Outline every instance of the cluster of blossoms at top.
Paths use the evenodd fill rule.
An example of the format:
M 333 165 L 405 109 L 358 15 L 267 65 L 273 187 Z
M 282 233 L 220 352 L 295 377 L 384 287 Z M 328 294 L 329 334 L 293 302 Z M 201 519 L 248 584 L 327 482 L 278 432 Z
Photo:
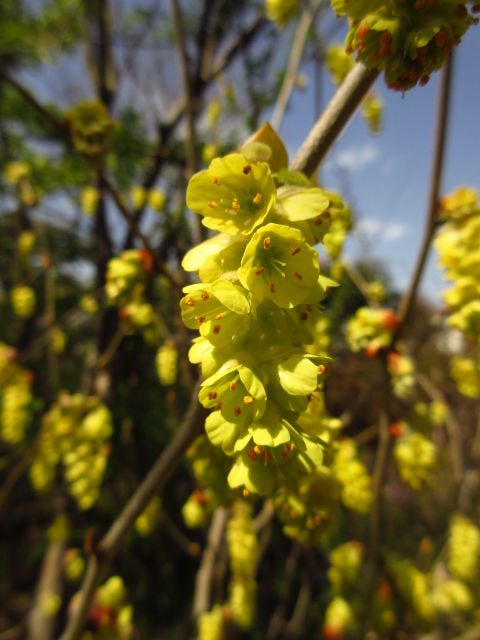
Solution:
M 213 444 L 235 459 L 228 478 L 231 488 L 244 487 L 250 492 L 268 494 L 276 487 L 279 477 L 295 477 L 316 467 L 322 460 L 322 444 L 319 438 L 302 430 L 297 421 L 299 414 L 306 409 L 310 397 L 321 386 L 326 367 L 326 356 L 308 352 L 305 346 L 315 342 L 308 324 L 321 315 L 320 304 L 334 282 L 320 274 L 318 255 L 313 245 L 324 240 L 337 213 L 346 208 L 337 196 L 310 185 L 303 175 L 273 174 L 269 163 L 257 159 L 259 147 L 264 154 L 267 145 L 257 144 L 243 151 L 213 160 L 208 168 L 193 176 L 187 188 L 187 206 L 203 216 L 203 225 L 220 233 L 187 252 L 182 264 L 186 270 L 196 272 L 201 282 L 187 286 L 181 304 L 182 318 L 187 327 L 200 330 L 189 353 L 191 362 L 202 364 L 203 382 L 199 397 L 201 403 L 212 411 L 206 421 L 207 434 Z
M 452 281 L 452 286 L 445 292 L 443 297 L 451 312 L 448 319 L 448 325 L 463 332 L 471 343 L 476 354 L 469 357 L 458 357 L 454 359 L 452 372 L 459 386 L 460 391 L 468 396 L 476 397 L 480 395 L 480 226 L 480 201 L 478 193 L 472 189 L 463 187 L 443 198 L 441 202 L 440 215 L 444 222 L 436 235 L 435 246 L 439 256 L 439 263 L 446 270 L 445 277 Z
M 466 30 L 478 20 L 472 14 L 479 6 L 457 0 L 392 0 L 388 2 L 377 0 L 332 0 L 332 6 L 337 15 L 347 15 L 349 22 L 349 29 L 346 39 L 347 52 L 356 54 L 358 59 L 368 67 L 383 70 L 388 87 L 397 90 L 404 91 L 414 87 L 417 83 L 424 84 L 428 81 L 430 74 L 442 66 L 453 47 L 459 43 Z M 469 5 L 474 7 L 470 13 Z

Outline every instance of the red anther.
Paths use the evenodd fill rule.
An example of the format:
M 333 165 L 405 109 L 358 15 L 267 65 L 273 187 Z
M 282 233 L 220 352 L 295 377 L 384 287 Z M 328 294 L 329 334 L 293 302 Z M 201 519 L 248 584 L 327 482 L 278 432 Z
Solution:
M 385 31 L 381 34 L 380 39 L 380 44 L 382 49 L 391 47 L 390 46 L 392 41 L 392 36 L 390 32 L 389 31 Z
M 428 49 L 427 45 L 423 45 L 425 46 L 419 47 L 417 49 L 417 56 L 421 59 L 425 57 L 427 53 L 427 49 Z
M 343 640 L 343 634 L 342 630 L 338 627 L 331 624 L 325 624 L 323 628 L 323 635 L 326 640 Z
M 271 458 L 270 452 L 269 451 L 265 449 L 265 451 L 264 449 L 260 455 L 266 464 Z
M 244 175 L 248 175 L 251 171 L 251 166 L 249 165 L 247 165 L 243 167 L 243 171 Z
M 220 325 L 215 325 L 213 328 L 213 333 L 215 334 L 219 334 L 221 330 L 221 329 Z
M 144 269 L 148 272 L 152 270 L 154 263 L 153 253 L 146 249 L 143 249 L 138 251 L 139 258 L 143 265 Z
M 404 428 L 402 424 L 398 422 L 394 422 L 396 423 L 392 423 L 389 427 L 389 432 L 392 438 L 396 439 L 402 436 L 404 432 Z
M 274 283 L 271 283 L 269 288 L 271 293 L 275 293 L 276 291 L 276 289 Z
M 218 396 L 218 394 L 216 392 L 212 391 L 208 393 L 208 399 L 211 400 L 215 400 Z
M 205 506 L 209 503 L 209 499 L 208 497 L 203 491 L 199 490 L 195 490 L 192 494 L 192 498 L 194 502 L 201 506 Z
M 391 368 L 392 368 L 393 372 L 397 372 L 399 363 L 400 357 L 400 355 L 396 352 L 389 352 L 387 356 L 388 363 Z
M 396 315 L 392 312 L 390 311 L 385 311 L 382 321 L 382 325 L 385 330 L 392 331 L 398 326 L 398 319 Z
M 371 358 L 371 359 L 375 358 L 378 354 L 380 350 L 379 344 L 375 343 L 371 343 L 364 349 L 364 354 L 367 358 Z
M 429 75 L 426 74 L 422 76 L 419 81 L 420 86 L 424 86 L 428 83 L 430 78 Z
M 205 301 L 209 299 L 210 296 L 206 290 L 203 290 L 201 294 L 201 298 Z
M 382 583 L 378 589 L 378 594 L 381 598 L 386 599 L 390 599 L 392 595 L 392 590 L 391 586 L 387 583 Z
M 28 370 L 24 371 L 24 379 L 27 384 L 31 384 L 33 381 L 35 376 L 34 372 L 30 371 L 31 370 Z
M 10 348 L 7 353 L 7 359 L 9 363 L 14 363 L 18 360 L 19 356 L 18 351 L 14 348 Z
M 257 460 L 257 456 L 253 448 L 248 450 L 247 449 L 247 454 L 249 458 L 253 461 L 255 461 Z
M 119 310 L 118 314 L 119 318 L 123 320 L 127 320 L 129 318 L 130 314 L 128 310 L 124 308 L 123 308 Z
M 456 16 L 460 19 L 464 19 L 468 17 L 468 12 L 465 6 L 466 5 L 458 5 L 456 8 Z
M 446 31 L 442 29 L 442 30 L 438 32 L 435 36 L 434 40 L 437 47 L 443 49 L 446 44 L 448 40 L 448 35 Z
M 363 40 L 364 39 L 368 36 L 370 30 L 368 25 L 364 23 L 361 23 L 358 28 L 357 31 L 357 37 Z

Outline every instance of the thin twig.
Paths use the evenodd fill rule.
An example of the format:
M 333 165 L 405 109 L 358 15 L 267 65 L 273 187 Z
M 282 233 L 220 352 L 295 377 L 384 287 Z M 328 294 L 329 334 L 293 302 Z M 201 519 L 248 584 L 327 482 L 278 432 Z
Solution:
M 196 171 L 197 167 L 196 123 L 195 122 L 196 112 L 195 103 L 196 99 L 193 93 L 192 79 L 190 69 L 190 63 L 187 51 L 181 11 L 178 0 L 170 0 L 171 9 L 176 36 L 176 42 L 179 55 L 185 101 L 185 112 L 188 134 L 187 132 L 186 146 L 188 165 L 188 172 L 190 176 Z
M 151 255 L 155 266 L 158 272 L 162 274 L 170 283 L 174 289 L 180 292 L 182 291 L 182 284 L 167 268 L 164 263 L 159 261 L 153 248 L 148 238 L 140 229 L 134 215 L 131 214 L 117 191 L 105 174 L 102 174 L 102 185 L 107 193 L 109 194 L 115 203 L 119 212 L 127 223 L 132 233 L 140 240 Z
M 293 170 L 302 171 L 308 175 L 313 174 L 319 164 L 351 117 L 379 74 L 377 70 L 368 69 L 358 62 L 350 72 L 303 143 L 294 160 L 291 167 Z
M 277 606 L 270 620 L 267 635 L 268 640 L 273 640 L 278 637 L 286 621 L 286 612 L 289 599 L 297 573 L 299 561 L 302 554 L 302 547 L 296 542 L 294 542 L 289 555 L 285 563 L 285 569 L 282 582 L 281 595 Z
M 213 515 L 208 533 L 207 544 L 202 555 L 201 564 L 196 576 L 195 585 L 195 591 L 193 605 L 193 616 L 196 619 L 210 608 L 211 585 L 214 571 L 215 563 L 223 538 L 226 524 L 228 517 L 228 512 L 224 507 L 218 506 Z
M 263 15 L 258 15 L 239 33 L 218 57 L 212 66 L 207 78 L 198 80 L 195 89 L 198 101 L 211 84 L 221 74 L 226 71 L 240 53 L 250 45 L 261 32 L 264 27 L 270 23 Z M 164 162 L 168 159 L 167 146 L 170 138 L 185 115 L 186 103 L 185 96 L 182 96 L 172 107 L 163 124 L 158 127 L 158 140 L 152 152 L 152 163 L 142 182 L 143 187 L 147 192 L 154 186 Z M 145 203 L 134 211 L 134 218 L 138 225 L 142 217 L 145 209 Z M 134 237 L 130 228 L 124 243 L 124 248 L 130 247 Z
M 448 410 L 445 421 L 448 435 L 450 441 L 452 458 L 452 464 L 454 479 L 458 490 L 465 473 L 465 466 L 462 448 L 461 426 L 456 417 L 453 413 L 443 393 L 431 380 L 421 373 L 417 373 L 416 378 L 419 385 L 430 399 L 441 403 L 448 407 Z
M 160 455 L 156 462 L 104 536 L 89 560 L 77 603 L 75 608 L 62 635 L 60 640 L 77 640 L 81 633 L 97 588 L 106 575 L 112 561 L 119 549 L 125 537 L 133 527 L 136 519 L 141 514 L 152 498 L 162 490 L 182 459 L 186 451 L 200 431 L 201 417 L 203 413 L 197 399 L 199 383 L 194 388 L 189 408 L 186 413 L 183 422 L 175 436 Z
M 280 130 L 281 124 L 293 90 L 294 89 L 299 68 L 309 32 L 314 19 L 322 0 L 314 0 L 306 6 L 299 20 L 290 51 L 289 57 L 285 74 L 275 106 L 271 120 L 272 127 L 278 131 Z
M 28 104 L 32 107 L 56 130 L 63 135 L 67 135 L 68 130 L 65 122 L 59 119 L 50 111 L 41 104 L 32 93 L 11 76 L 5 69 L 0 68 L 0 78 L 9 84 L 17 93 L 21 95 Z
M 53 598 L 60 598 L 62 583 L 62 562 L 66 546 L 65 540 L 52 540 L 49 545 L 43 559 L 42 568 L 35 599 L 35 604 L 29 616 L 28 622 L 29 630 L 29 640 L 52 640 L 54 636 L 56 621 L 56 615 L 52 615 L 47 608 L 49 600 Z
M 192 557 L 199 557 L 201 552 L 201 547 L 198 543 L 191 540 L 184 534 L 170 517 L 166 511 L 162 510 L 160 513 L 160 524 L 176 545 L 187 554 Z
M 392 344 L 396 341 L 404 330 L 415 304 L 417 292 L 427 259 L 430 247 L 436 228 L 439 196 L 443 169 L 447 134 L 453 61 L 453 53 L 451 53 L 441 73 L 438 100 L 435 136 L 427 210 L 426 224 L 420 249 L 410 283 L 400 303 L 398 311 L 398 325 L 392 339 Z

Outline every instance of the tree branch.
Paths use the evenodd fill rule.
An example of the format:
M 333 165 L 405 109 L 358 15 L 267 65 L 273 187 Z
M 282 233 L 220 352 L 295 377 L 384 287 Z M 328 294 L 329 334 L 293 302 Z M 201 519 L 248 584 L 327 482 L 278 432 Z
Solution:
M 418 288 L 426 262 L 431 244 L 437 225 L 438 202 L 443 168 L 447 134 L 453 59 L 452 52 L 441 72 L 438 100 L 435 138 L 428 200 L 426 225 L 420 249 L 410 283 L 400 303 L 397 315 L 398 319 L 398 324 L 392 339 L 392 344 L 397 341 L 404 329 L 414 307 Z
M 310 29 L 322 0 L 314 0 L 306 6 L 301 16 L 293 39 L 284 79 L 276 102 L 271 120 L 271 126 L 279 132 L 281 124 L 293 90 L 295 85 L 296 78 Z
M 337 91 L 302 145 L 293 162 L 290 169 L 305 172 L 308 176 L 313 173 L 353 114 L 357 107 L 379 75 L 377 70 L 368 69 L 358 62 L 353 68 Z
M 192 79 L 190 69 L 190 63 L 187 51 L 181 11 L 178 0 L 170 0 L 172 16 L 176 35 L 176 39 L 180 62 L 184 93 L 185 112 L 188 134 L 187 132 L 186 146 L 188 162 L 188 173 L 190 177 L 196 171 L 197 167 L 196 123 L 195 120 L 196 115 L 195 100 L 193 93 Z
M 196 576 L 193 609 L 193 615 L 195 619 L 210 608 L 210 600 L 211 584 L 214 571 L 215 563 L 223 538 L 228 516 L 228 511 L 223 507 L 220 506 L 216 508 L 211 521 L 208 535 L 207 544 L 202 555 L 202 560 Z
M 223 53 L 218 56 L 217 61 L 213 64 L 207 79 L 199 79 L 195 88 L 198 101 L 214 80 L 232 64 L 238 54 L 251 44 L 268 22 L 264 16 L 260 15 L 253 19 L 251 23 L 233 40 Z M 164 123 L 158 127 L 158 140 L 152 153 L 152 164 L 145 176 L 142 185 L 146 191 L 151 189 L 155 183 L 162 167 L 168 156 L 166 149 L 169 140 L 185 114 L 186 104 L 185 96 L 182 96 L 172 108 Z M 145 209 L 145 203 L 134 212 L 134 218 L 138 224 Z M 134 236 L 129 232 L 124 243 L 124 248 L 130 247 Z
M 69 133 L 65 122 L 59 119 L 39 102 L 32 92 L 27 89 L 10 75 L 7 70 L 0 68 L 0 78 L 11 86 L 17 93 L 23 97 L 25 101 L 39 113 L 43 118 L 47 122 L 58 132 L 65 136 Z

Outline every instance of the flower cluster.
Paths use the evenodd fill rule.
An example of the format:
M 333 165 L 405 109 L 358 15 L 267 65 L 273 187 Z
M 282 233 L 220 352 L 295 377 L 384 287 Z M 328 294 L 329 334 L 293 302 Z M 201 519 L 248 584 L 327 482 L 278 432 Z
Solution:
M 390 309 L 362 307 L 348 320 L 346 327 L 346 338 L 350 348 L 354 351 L 364 351 L 365 355 L 369 357 L 374 357 L 382 349 L 388 348 L 391 342 L 392 334 L 398 323 L 397 317 Z
M 480 252 L 480 199 L 478 193 L 472 189 L 463 187 L 442 199 L 439 214 L 444 222 L 437 234 L 435 242 L 440 264 L 445 270 L 445 277 L 453 282 L 452 286 L 444 293 L 443 297 L 449 308 L 450 314 L 447 321 L 450 326 L 461 331 L 472 344 L 474 350 L 471 355 L 454 358 L 452 364 L 452 374 L 456 381 L 461 392 L 470 397 L 478 397 L 480 393 Z
M 221 451 L 216 447 L 204 436 L 199 436 L 187 452 L 187 456 L 191 463 L 193 473 L 197 486 L 182 508 L 182 515 L 186 525 L 191 528 L 203 527 L 217 505 L 228 505 L 233 500 L 234 494 L 225 483 L 225 478 L 228 473 L 229 467 L 228 461 Z
M 95 594 L 92 606 L 89 612 L 87 620 L 87 629 L 81 636 L 82 640 L 107 640 L 115 638 L 115 640 L 128 640 L 133 637 L 133 627 L 132 623 L 133 607 L 127 603 L 127 592 L 122 579 L 118 576 L 114 575 L 98 588 Z M 74 610 L 77 605 L 77 596 L 74 596 L 72 603 Z
M 390 2 L 357 0 L 332 0 L 333 9 L 339 15 L 347 15 L 349 23 L 349 30 L 345 42 L 348 53 L 356 53 L 357 59 L 361 61 L 368 67 L 384 71 L 387 85 L 393 89 L 403 91 L 427 82 L 431 73 L 441 67 L 454 46 L 458 44 L 469 27 L 478 20 L 472 16 L 478 5 L 474 5 L 471 13 L 468 8 L 468 4 L 457 0 L 394 0 Z
M 199 618 L 198 623 L 198 640 L 223 640 L 224 636 L 224 625 L 225 619 L 224 607 L 218 603 L 209 611 L 204 612 Z
M 413 359 L 409 356 L 398 351 L 390 351 L 387 356 L 387 363 L 388 369 L 391 379 L 393 393 L 399 398 L 404 399 L 408 399 L 412 392 L 416 384 L 415 365 Z
M 67 112 L 66 116 L 69 129 L 75 149 L 80 154 L 94 160 L 105 154 L 110 148 L 111 142 L 115 127 L 114 123 L 111 119 L 105 106 L 100 102 L 81 102 L 75 107 Z
M 24 440 L 26 430 L 30 417 L 30 406 L 32 402 L 31 383 L 32 375 L 20 367 L 16 361 L 16 351 L 4 343 L 0 342 L 0 439 L 9 444 L 16 445 Z
M 327 467 L 320 467 L 308 475 L 301 477 L 297 485 L 293 487 L 283 488 L 275 497 L 274 503 L 276 512 L 283 525 L 283 530 L 286 535 L 305 546 L 314 546 L 321 543 L 332 534 L 335 528 L 337 508 L 339 504 L 341 492 L 341 484 Z
M 182 264 L 186 270 L 196 272 L 201 282 L 187 286 L 181 304 L 182 319 L 188 328 L 200 330 L 188 355 L 191 361 L 202 365 L 203 381 L 198 400 L 211 411 L 206 421 L 206 432 L 212 443 L 235 459 L 227 480 L 232 488 L 243 487 L 248 491 L 263 494 L 272 493 L 280 479 L 296 477 L 317 467 L 324 456 L 319 438 L 299 428 L 298 417 L 306 409 L 310 396 L 321 387 L 328 359 L 325 355 L 306 351 L 306 345 L 315 342 L 308 322 L 320 313 L 321 302 L 334 282 L 320 274 L 318 255 L 312 245 L 324 240 L 336 218 L 341 218 L 345 207 L 339 198 L 319 188 L 288 183 L 288 172 L 284 171 L 281 186 L 277 186 L 268 162 L 256 160 L 254 151 L 269 152 L 268 145 L 256 144 L 245 149 L 245 153 L 235 153 L 213 160 L 208 168 L 192 176 L 187 191 L 187 206 L 202 217 L 203 225 L 220 233 L 187 252 Z
M 110 260 L 107 269 L 105 291 L 107 299 L 111 305 L 118 308 L 124 332 L 128 334 L 137 331 L 141 332 L 147 341 L 151 343 L 158 343 L 162 333 L 158 317 L 152 305 L 145 300 L 145 291 L 148 277 L 153 267 L 153 259 L 151 253 L 145 250 L 130 249 Z
M 107 462 L 109 451 L 108 441 L 112 432 L 111 412 L 95 396 L 73 395 L 62 393 L 57 402 L 43 418 L 37 453 L 30 470 L 31 481 L 38 492 L 48 491 L 54 483 L 56 467 L 59 463 L 63 464 L 65 478 L 68 484 L 69 491 L 81 510 L 91 508 L 97 499 Z
M 336 443 L 332 465 L 332 470 L 334 477 L 342 484 L 341 495 L 341 500 L 344 506 L 360 513 L 365 513 L 369 511 L 372 500 L 372 482 L 365 465 L 358 456 L 357 448 L 353 440 L 345 438 Z
M 29 207 L 35 205 L 38 200 L 38 196 L 31 182 L 31 168 L 26 162 L 11 162 L 6 165 L 4 172 L 4 177 L 6 182 L 14 187 L 19 200 L 24 206 Z
M 257 585 L 255 579 L 255 574 L 258 556 L 258 543 L 257 536 L 253 528 L 252 511 L 251 505 L 237 500 L 232 506 L 232 515 L 227 526 L 227 539 L 230 561 L 231 573 L 229 606 L 231 616 L 236 625 L 245 630 L 251 629 L 254 623 Z
M 452 517 L 450 524 L 449 539 L 448 566 L 451 574 L 457 579 L 467 583 L 470 583 L 478 581 L 480 565 L 480 530 L 476 525 L 463 515 L 457 514 Z
M 413 490 L 418 491 L 427 485 L 432 479 L 432 474 L 435 469 L 437 461 L 437 450 L 433 442 L 423 434 L 419 432 L 411 430 L 407 424 L 403 423 L 395 423 L 394 428 L 391 428 L 391 432 L 395 439 L 393 454 L 400 475 L 403 481 Z
M 10 300 L 13 311 L 18 318 L 28 319 L 35 313 L 36 299 L 35 292 L 32 287 L 21 285 L 17 285 L 12 288 L 10 292 Z
M 265 0 L 265 8 L 268 19 L 275 23 L 280 28 L 285 27 L 294 17 L 298 10 L 299 4 L 299 0 Z
M 432 587 L 432 576 L 420 570 L 408 560 L 403 560 L 395 559 L 390 562 L 388 566 L 389 571 L 392 576 L 396 589 L 409 608 L 412 616 L 418 624 L 428 627 L 434 621 L 436 614 L 431 597 Z
M 135 522 L 135 530 L 142 536 L 148 536 L 153 532 L 160 521 L 161 513 L 161 499 L 156 495 L 148 504 L 140 516 L 139 515 Z
M 159 381 L 162 385 L 167 386 L 175 384 L 177 376 L 177 370 L 178 352 L 173 341 L 165 341 L 165 343 L 158 348 L 155 358 L 157 375 Z

